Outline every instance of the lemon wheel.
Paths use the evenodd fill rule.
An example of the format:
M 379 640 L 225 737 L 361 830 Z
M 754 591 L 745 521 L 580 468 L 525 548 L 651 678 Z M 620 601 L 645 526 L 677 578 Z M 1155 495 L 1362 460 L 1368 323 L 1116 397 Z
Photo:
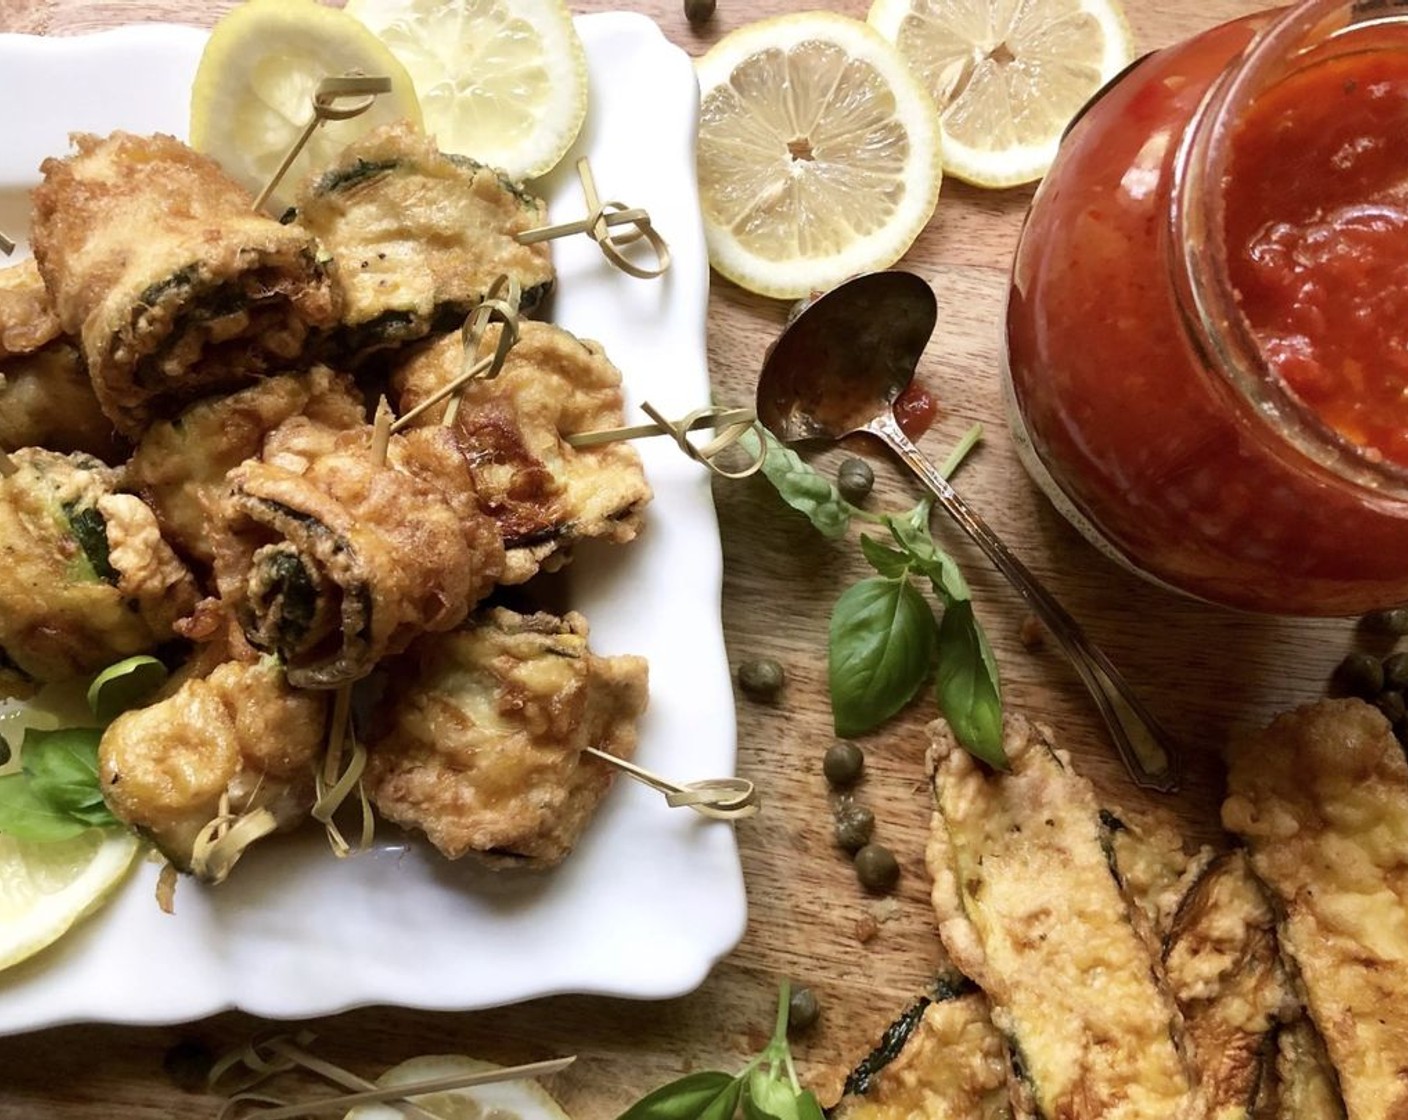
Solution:
M 427 128 L 442 149 L 500 169 L 514 179 L 534 178 L 551 170 L 571 147 L 584 121 L 588 100 L 585 51 L 563 0 L 349 0 L 345 9 L 380 37 L 406 68 L 418 93 Z
M 940 108 L 946 173 L 981 187 L 1009 187 L 1036 180 L 1049 169 L 1064 129 L 1083 105 L 1133 58 L 1132 39 L 1122 11 L 1113 0 L 1026 0 L 1022 3 L 995 5 L 982 0 L 874 0 L 867 21 L 898 48 Z
M 933 214 L 941 181 L 940 135 L 934 103 L 892 45 L 863 22 L 823 11 L 760 20 L 730 33 L 697 62 L 702 110 L 697 147 L 699 190 L 711 262 L 720 273 L 751 291 L 782 298 L 797 298 L 830 287 L 853 274 L 893 265 L 908 249 Z
M 571 1120 L 542 1086 L 532 1080 L 516 1080 L 415 1097 L 413 1102 L 426 1111 L 446 1120 Z M 378 1087 L 389 1088 L 464 1075 L 488 1072 L 501 1068 L 490 1063 L 457 1055 L 429 1055 L 411 1059 L 395 1067 L 377 1079 Z M 393 1104 L 359 1105 L 346 1115 L 345 1120 L 402 1120 L 404 1113 Z

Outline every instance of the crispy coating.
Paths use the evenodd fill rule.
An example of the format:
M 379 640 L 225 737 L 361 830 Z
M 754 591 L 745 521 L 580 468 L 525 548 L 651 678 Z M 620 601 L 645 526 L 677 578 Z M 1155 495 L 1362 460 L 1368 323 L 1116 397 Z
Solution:
M 494 867 L 550 867 L 571 852 L 613 779 L 612 767 L 581 753 L 588 745 L 627 759 L 635 752 L 637 722 L 647 701 L 647 665 L 641 657 L 598 657 L 588 649 L 586 621 L 580 616 L 522 615 L 498 607 L 481 614 L 466 629 L 422 639 L 396 667 L 381 706 L 384 724 L 369 745 L 366 785 L 379 814 L 406 827 L 420 829 L 448 859 L 471 854 Z
M 126 455 L 127 447 L 99 406 L 79 350 L 68 338 L 60 338 L 31 353 L 0 359 L 0 449 L 13 451 L 23 447 L 38 447 L 64 454 L 82 452 L 116 464 Z
M 296 204 L 298 219 L 334 258 L 333 279 L 342 300 L 341 325 L 333 340 L 339 354 L 356 358 L 376 350 L 457 328 L 502 273 L 516 277 L 523 290 L 521 309 L 529 314 L 551 288 L 554 277 L 549 242 L 522 246 L 514 235 L 547 224 L 545 203 L 492 170 L 462 157 L 441 155 L 432 140 L 405 121 L 376 129 L 348 147 L 335 165 L 305 181 Z
M 542 566 L 557 567 L 576 539 L 599 538 L 618 543 L 631 541 L 640 530 L 643 508 L 652 496 L 636 449 L 627 441 L 576 450 L 565 441 L 565 435 L 623 425 L 622 375 L 597 347 L 549 324 L 525 321 L 498 377 L 467 385 L 453 430 L 472 471 L 482 508 L 498 522 L 509 556 L 503 583 L 523 583 Z M 404 413 L 461 375 L 462 346 L 455 335 L 422 350 L 399 369 L 392 380 Z M 486 331 L 478 351 L 480 358 L 493 353 L 501 330 L 496 324 Z M 418 421 L 423 425 L 440 424 L 445 410 L 442 404 L 427 410 Z
M 400 652 L 419 634 L 457 627 L 472 606 L 493 587 L 503 566 L 503 545 L 491 520 L 478 513 L 467 469 L 443 432 L 429 431 L 393 436 L 386 465 L 372 461 L 370 426 L 338 432 L 296 416 L 269 436 L 261 459 L 248 461 L 230 473 L 225 529 L 217 538 L 216 573 L 222 596 L 232 605 L 246 639 L 257 649 L 278 653 L 288 665 L 290 681 L 297 687 L 330 688 L 367 676 L 381 658 Z
M 237 814 L 261 808 L 271 811 L 280 828 L 291 828 L 306 817 L 314 801 L 314 771 L 325 743 L 326 694 L 292 690 L 274 658 L 264 658 L 256 663 L 224 662 L 206 676 L 187 677 L 173 692 L 148 707 L 121 715 L 106 729 L 99 747 L 100 778 L 105 799 L 116 816 L 151 839 L 178 868 L 189 871 L 196 836 L 221 810 L 222 797 L 228 797 L 228 810 Z
M 936 805 L 926 857 L 933 880 L 932 899 L 944 945 L 956 965 L 983 988 L 991 1002 L 993 1022 L 1008 1039 L 1018 1064 L 1011 1086 L 1017 1114 L 1079 1120 L 1171 1120 L 1196 1115 L 1191 1081 L 1175 1042 L 1179 1022 L 1172 998 L 1155 977 L 1149 945 L 1135 928 L 1132 911 L 1110 866 L 1106 833 L 1091 785 L 1071 770 L 1068 755 L 1055 749 L 1048 729 L 1009 714 L 1004 726 L 1004 746 L 1012 769 L 1007 773 L 992 773 L 963 750 L 944 721 L 931 725 L 930 766 Z
M 1331 1065 L 1322 1039 L 1310 1020 L 1302 1015 L 1281 1029 L 1277 1037 L 1276 1064 L 1277 1078 L 1274 1120 L 1345 1120 L 1346 1112 L 1334 1069 Z
M 1357 1120 L 1399 1120 L 1408 1115 L 1408 1009 L 1402 994 L 1408 986 L 1408 764 L 1387 720 L 1374 708 L 1358 700 L 1326 700 L 1283 715 L 1262 732 L 1238 742 L 1229 751 L 1228 796 L 1222 808 L 1223 825 L 1248 842 L 1253 869 L 1271 890 L 1282 915 L 1280 943 L 1297 968 L 1311 1020 L 1319 1029 L 1339 1078 L 1349 1116 Z
M 1191 887 L 1175 914 L 1164 952 L 1164 973 L 1184 1015 L 1186 1041 L 1199 1077 L 1199 1090 L 1208 1120 L 1246 1120 L 1270 1094 L 1277 1032 L 1281 1023 L 1297 1017 L 1299 1005 L 1280 956 L 1272 908 L 1239 849 L 1215 858 Z
M 44 182 L 34 191 L 33 242 L 35 256 L 64 331 L 78 337 L 102 408 L 123 434 L 134 438 L 153 420 L 200 396 L 246 384 L 300 358 L 313 328 L 330 326 L 336 319 L 336 298 L 310 235 L 295 224 L 283 225 L 254 211 L 252 197 L 213 161 L 167 135 L 145 137 L 116 132 L 105 138 L 80 133 L 72 138 L 75 154 L 43 161 Z
M 13 454 L 18 471 L 0 479 L 0 647 L 10 668 L 12 695 L 16 670 L 32 682 L 58 681 L 89 673 L 126 656 L 149 650 L 172 636 L 174 624 L 193 609 L 198 595 L 193 579 L 160 536 L 154 516 L 135 496 L 111 494 L 116 473 L 93 458 L 28 449 Z
M 898 1053 L 861 1081 L 854 1073 L 847 1083 L 847 1091 L 829 1115 L 835 1120 L 1011 1120 L 1012 1114 L 1007 1087 L 1008 1054 L 1002 1036 L 991 1024 L 989 1005 L 981 992 L 969 991 L 926 1002 Z M 902 1021 L 890 1029 L 911 1025 Z
M 158 421 L 146 431 L 127 467 L 125 485 L 139 494 L 154 510 L 169 541 L 186 555 L 208 565 L 214 563 L 216 534 L 222 529 L 222 504 L 227 491 L 226 475 L 246 460 L 259 455 L 266 436 L 293 416 L 303 416 L 331 432 L 364 425 L 365 411 L 359 394 L 350 380 L 320 365 L 308 373 L 273 376 L 236 393 L 198 402 L 170 421 Z
M 35 352 L 60 337 L 62 332 L 58 318 L 35 260 L 31 258 L 17 264 L 0 269 L 0 359 Z

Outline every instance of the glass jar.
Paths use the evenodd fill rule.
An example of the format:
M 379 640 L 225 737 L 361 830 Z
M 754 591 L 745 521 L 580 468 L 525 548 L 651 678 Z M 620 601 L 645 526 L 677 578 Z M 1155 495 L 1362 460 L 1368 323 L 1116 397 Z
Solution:
M 1074 125 L 1034 199 L 1016 256 L 1007 314 L 1006 386 L 1017 442 L 1029 471 L 1062 512 L 1096 545 L 1132 569 L 1177 590 L 1229 606 L 1274 613 L 1344 615 L 1408 601 L 1408 14 L 1394 0 L 1315 1 L 1236 21 L 1146 58 L 1096 100 Z

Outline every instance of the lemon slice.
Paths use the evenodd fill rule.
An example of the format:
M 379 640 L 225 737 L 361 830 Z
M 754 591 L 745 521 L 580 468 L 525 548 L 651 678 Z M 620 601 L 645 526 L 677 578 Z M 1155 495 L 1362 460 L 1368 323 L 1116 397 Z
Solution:
M 413 1102 L 426 1111 L 445 1120 L 571 1120 L 554 1099 L 534 1080 L 516 1080 L 415 1097 Z M 492 1071 L 503 1067 L 475 1059 L 456 1055 L 430 1055 L 411 1059 L 391 1069 L 377 1079 L 376 1086 L 388 1088 L 445 1078 Z M 346 1114 L 345 1120 L 404 1120 L 405 1113 L 392 1103 L 359 1105 Z
M 7 968 L 27 958 L 54 942 L 91 911 L 122 881 L 140 846 L 137 840 L 125 831 L 92 829 L 70 840 L 43 843 L 22 841 L 0 834 L 0 968 Z
M 295 139 L 312 117 L 312 97 L 323 78 L 355 73 L 389 77 L 392 91 L 378 95 L 368 111 L 350 120 L 328 122 L 319 126 L 271 198 L 274 213 L 287 206 L 302 178 L 327 166 L 350 142 L 376 126 L 405 118 L 420 126 L 421 113 L 410 77 L 392 53 L 355 18 L 311 0 L 248 0 L 216 23 L 198 66 L 192 89 L 190 143 L 196 150 L 213 156 L 240 182 L 257 194 L 272 177 Z
M 1049 169 L 1064 129 L 1083 105 L 1133 59 L 1132 37 L 1124 17 L 1115 0 L 1025 0 L 1021 3 L 976 3 L 972 0 L 874 0 L 867 21 L 897 46 L 940 107 L 945 172 L 982 187 L 1007 187 L 1037 180 Z
M 722 39 L 697 62 L 702 106 L 697 147 L 699 190 L 711 263 L 721 274 L 753 292 L 794 299 L 830 287 L 856 273 L 889 266 L 904 254 L 933 214 L 941 179 L 940 136 L 934 104 L 893 46 L 861 21 L 823 11 L 776 17 L 745 25 Z
M 552 0 L 349 0 L 345 9 L 376 33 L 400 60 L 412 77 L 424 114 L 426 127 L 443 151 L 467 156 L 520 180 L 545 174 L 560 161 L 578 136 L 588 104 L 586 55 L 565 2 Z

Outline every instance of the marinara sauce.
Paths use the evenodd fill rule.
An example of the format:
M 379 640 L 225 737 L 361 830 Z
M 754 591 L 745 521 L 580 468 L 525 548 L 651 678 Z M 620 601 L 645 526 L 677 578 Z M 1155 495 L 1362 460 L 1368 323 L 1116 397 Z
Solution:
M 1128 566 L 1178 590 L 1232 606 L 1277 613 L 1348 614 L 1408 601 L 1408 19 L 1378 0 L 1312 3 L 1228 24 L 1146 59 L 1095 102 L 1075 125 L 1033 203 L 1016 259 L 1007 320 L 1008 381 L 1015 429 L 1028 467 L 1054 501 L 1091 540 Z

